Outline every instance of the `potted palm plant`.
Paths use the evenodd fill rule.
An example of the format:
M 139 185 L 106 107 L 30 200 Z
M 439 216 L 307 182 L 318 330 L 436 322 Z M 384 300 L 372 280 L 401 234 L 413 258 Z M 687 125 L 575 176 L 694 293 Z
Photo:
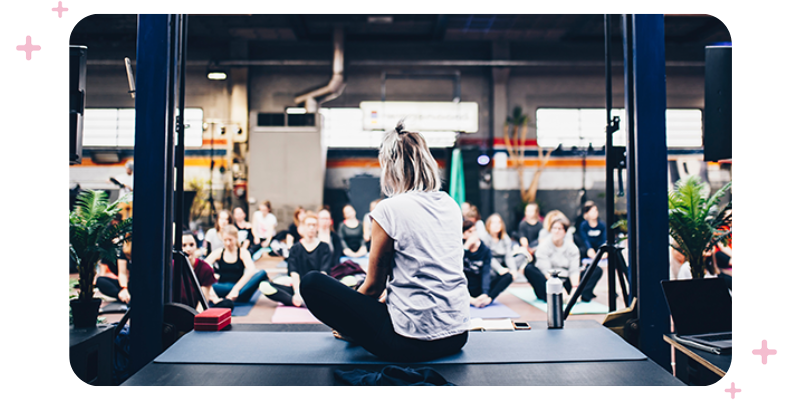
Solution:
M 726 241 L 731 234 L 731 230 L 720 229 L 725 226 L 729 226 L 733 215 L 727 211 L 732 210 L 732 201 L 720 209 L 719 204 L 722 198 L 731 188 L 733 182 L 729 182 L 709 197 L 710 191 L 709 185 L 696 176 L 689 176 L 678 181 L 668 197 L 669 227 L 670 235 L 673 239 L 672 246 L 685 256 L 690 265 L 692 277 L 695 279 L 704 277 L 705 271 L 706 254 L 712 250 L 715 245 L 721 241 Z
M 70 215 L 70 258 L 78 265 L 78 278 L 79 293 L 78 298 L 70 301 L 73 318 L 73 325 L 77 328 L 93 326 L 96 322 L 101 299 L 93 297 L 94 287 L 94 280 L 97 263 L 102 259 L 111 261 L 116 260 L 117 252 L 128 238 L 132 230 L 132 219 L 128 218 L 118 223 L 112 223 L 115 216 L 120 210 L 119 203 L 126 200 L 126 196 L 110 204 L 106 193 L 102 191 L 83 190 L 77 196 L 74 208 Z

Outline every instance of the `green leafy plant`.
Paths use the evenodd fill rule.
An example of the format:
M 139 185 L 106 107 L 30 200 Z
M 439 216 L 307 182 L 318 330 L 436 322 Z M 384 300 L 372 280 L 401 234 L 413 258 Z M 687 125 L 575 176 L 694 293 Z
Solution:
M 703 278 L 705 274 L 704 268 L 706 255 L 719 241 L 727 242 L 732 230 L 722 230 L 725 225 L 729 226 L 733 215 L 727 211 L 732 210 L 732 201 L 720 210 L 719 205 L 722 198 L 731 188 L 732 182 L 728 183 L 709 197 L 710 191 L 709 185 L 696 176 L 689 176 L 678 181 L 668 197 L 669 227 L 670 235 L 673 239 L 672 246 L 683 254 L 689 262 L 693 278 Z
M 114 217 L 120 211 L 119 203 L 127 200 L 127 195 L 110 204 L 108 204 L 108 196 L 104 191 L 83 190 L 77 196 L 74 209 L 70 214 L 70 256 L 78 265 L 79 301 L 88 301 L 93 297 L 94 281 L 96 266 L 101 259 L 112 261 L 116 260 L 117 252 L 128 238 L 128 234 L 132 232 L 132 219 L 128 218 L 115 224 L 111 224 Z

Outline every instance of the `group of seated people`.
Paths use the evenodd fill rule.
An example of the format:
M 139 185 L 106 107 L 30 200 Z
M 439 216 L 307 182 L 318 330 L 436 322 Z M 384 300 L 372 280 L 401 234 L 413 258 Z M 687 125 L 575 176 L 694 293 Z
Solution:
M 266 200 L 255 214 L 252 225 L 246 221 L 246 213 L 240 208 L 219 211 L 213 227 L 206 232 L 200 245 L 191 231 L 182 232 L 183 249 L 192 264 L 204 295 L 211 305 L 231 307 L 233 302 L 250 300 L 257 289 L 269 298 L 288 306 L 303 306 L 303 299 L 298 289 L 301 277 L 312 270 L 330 274 L 335 266 L 348 259 L 366 260 L 369 251 L 371 222 L 368 214 L 360 221 L 353 206 L 347 204 L 343 209 L 344 219 L 337 230 L 333 230 L 333 221 L 329 209 L 325 206 L 315 213 L 299 207 L 294 212 L 293 221 L 286 231 L 276 232 L 277 219 L 271 212 L 271 204 Z M 494 214 L 482 222 L 476 206 L 465 203 L 463 207 L 464 272 L 467 277 L 472 306 L 486 307 L 515 280 L 525 278 L 532 286 L 538 298 L 545 300 L 545 283 L 551 272 L 557 271 L 569 293 L 583 275 L 580 269 L 580 252 L 575 243 L 568 219 L 559 211 L 552 211 L 540 220 L 537 204 L 526 206 L 525 215 L 513 237 L 507 233 L 504 221 L 499 214 Z M 127 287 L 131 261 L 129 240 L 115 262 L 105 262 L 96 282 L 101 293 L 126 303 L 131 299 Z M 579 238 L 587 243 L 590 258 L 605 240 L 605 226 L 597 218 L 597 207 L 592 203 L 587 203 Z M 285 258 L 289 281 L 271 282 L 264 270 L 256 268 L 254 263 L 264 254 Z M 582 296 L 583 301 L 592 300 L 594 288 L 603 271 L 597 268 Z M 363 281 L 363 271 L 356 267 L 357 279 L 348 274 L 344 283 L 355 288 Z M 370 203 L 371 212 L 379 200 Z
M 596 204 L 590 201 L 584 205 L 581 222 L 576 232 L 569 220 L 560 210 L 549 211 L 542 220 L 539 214 L 538 206 L 535 202 L 525 206 L 525 216 L 520 222 L 516 232 L 510 235 L 500 214 L 493 214 L 483 222 L 476 206 L 466 203 L 462 205 L 464 243 L 465 249 L 464 268 L 473 305 L 480 308 L 489 304 L 514 281 L 525 279 L 531 285 L 538 299 L 546 301 L 546 282 L 553 273 L 563 281 L 566 292 L 571 293 L 573 287 L 577 287 L 587 270 L 581 268 L 583 258 L 594 258 L 599 249 L 606 241 L 606 227 L 600 219 Z M 585 303 L 595 298 L 594 289 L 602 274 L 602 269 L 596 268 L 589 278 L 580 298 Z
M 277 220 L 271 212 L 270 202 L 263 202 L 256 213 L 252 225 L 245 220 L 245 212 L 237 207 L 232 214 L 225 210 L 220 211 L 215 224 L 205 235 L 204 245 L 195 252 L 195 257 L 203 257 L 206 263 L 217 266 L 216 270 L 219 280 L 212 285 L 211 296 L 206 296 L 214 305 L 219 304 L 214 300 L 248 301 L 258 288 L 267 297 L 284 305 L 300 307 L 305 304 L 299 291 L 301 277 L 314 270 L 330 275 L 345 258 L 361 259 L 367 256 L 370 239 L 368 214 L 364 218 L 364 223 L 356 218 L 356 210 L 349 204 L 343 208 L 344 219 L 338 230 L 333 230 L 333 220 L 329 208 L 324 207 L 315 212 L 298 207 L 294 213 L 292 222 L 287 230 L 276 233 Z M 265 271 L 255 267 L 254 262 L 264 253 L 285 259 L 281 264 L 287 268 L 288 280 L 271 281 Z M 364 272 L 358 267 L 352 267 L 358 278 L 352 274 L 341 276 L 343 283 L 355 287 L 363 280 Z M 377 200 L 370 205 L 371 211 L 377 204 Z
M 304 304 L 299 288 L 301 278 L 310 271 L 319 271 L 327 274 L 348 259 L 365 262 L 369 252 L 371 222 L 367 213 L 361 221 L 350 204 L 343 207 L 344 220 L 335 231 L 330 210 L 324 207 L 314 212 L 297 207 L 288 230 L 276 232 L 277 219 L 271 212 L 271 204 L 267 201 L 260 205 L 251 224 L 246 221 L 246 213 L 240 208 L 219 211 L 214 227 L 206 232 L 200 245 L 190 230 L 183 233 L 183 249 L 190 259 L 204 295 L 211 305 L 231 307 L 233 302 L 250 300 L 257 288 L 267 297 L 284 305 L 300 307 Z M 528 281 L 539 299 L 546 300 L 545 284 L 553 272 L 561 278 L 568 293 L 579 284 L 585 272 L 581 267 L 581 258 L 592 258 L 606 239 L 605 225 L 599 220 L 597 206 L 588 201 L 583 208 L 583 220 L 576 231 L 562 212 L 554 209 L 540 219 L 537 203 L 526 205 L 525 216 L 514 233 L 509 234 L 501 215 L 493 214 L 483 222 L 475 206 L 467 203 L 462 206 L 464 251 L 463 267 L 473 307 L 486 307 L 514 281 Z M 131 261 L 130 242 L 127 242 L 116 263 L 108 263 L 97 279 L 97 285 L 102 293 L 126 303 L 130 300 L 127 284 Z M 256 268 L 254 262 L 264 254 L 285 258 L 288 278 L 271 282 L 265 270 Z M 352 273 L 343 277 L 342 283 L 357 289 L 364 277 L 364 271 L 351 263 Z M 593 291 L 603 271 L 597 268 L 589 279 L 580 299 L 589 302 L 594 296 Z M 370 203 L 371 212 L 379 200 Z

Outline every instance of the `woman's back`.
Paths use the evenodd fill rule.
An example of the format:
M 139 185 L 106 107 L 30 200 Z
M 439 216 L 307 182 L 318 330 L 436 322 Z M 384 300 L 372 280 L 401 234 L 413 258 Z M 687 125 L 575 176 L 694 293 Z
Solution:
M 469 297 L 466 288 L 466 279 L 462 271 L 463 253 L 461 229 L 462 219 L 460 207 L 444 191 L 410 192 L 391 197 L 379 203 L 370 215 L 394 241 L 394 265 L 391 278 L 388 283 L 386 300 L 396 332 L 404 336 L 429 340 L 460 333 L 469 328 Z

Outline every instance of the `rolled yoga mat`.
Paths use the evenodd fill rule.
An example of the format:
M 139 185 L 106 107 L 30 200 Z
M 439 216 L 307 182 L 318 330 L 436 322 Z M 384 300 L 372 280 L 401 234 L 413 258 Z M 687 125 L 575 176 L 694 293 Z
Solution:
M 517 287 L 506 289 L 512 294 L 526 302 L 547 313 L 547 302 L 538 299 L 531 287 Z M 587 303 L 583 302 L 579 299 L 574 305 L 569 315 L 590 314 L 605 314 L 609 311 L 608 306 L 592 301 Z M 566 309 L 569 298 L 564 298 L 563 304 Z
M 387 364 L 359 346 L 337 339 L 329 332 L 238 332 L 234 331 L 208 332 L 192 331 L 185 335 L 153 361 L 157 363 L 222 364 L 292 364 L 299 365 Z M 572 328 L 568 326 L 564 329 L 535 329 L 524 331 L 510 331 L 470 332 L 467 344 L 457 354 L 431 361 L 417 364 L 456 364 L 613 361 L 643 360 L 647 357 L 607 328 Z

